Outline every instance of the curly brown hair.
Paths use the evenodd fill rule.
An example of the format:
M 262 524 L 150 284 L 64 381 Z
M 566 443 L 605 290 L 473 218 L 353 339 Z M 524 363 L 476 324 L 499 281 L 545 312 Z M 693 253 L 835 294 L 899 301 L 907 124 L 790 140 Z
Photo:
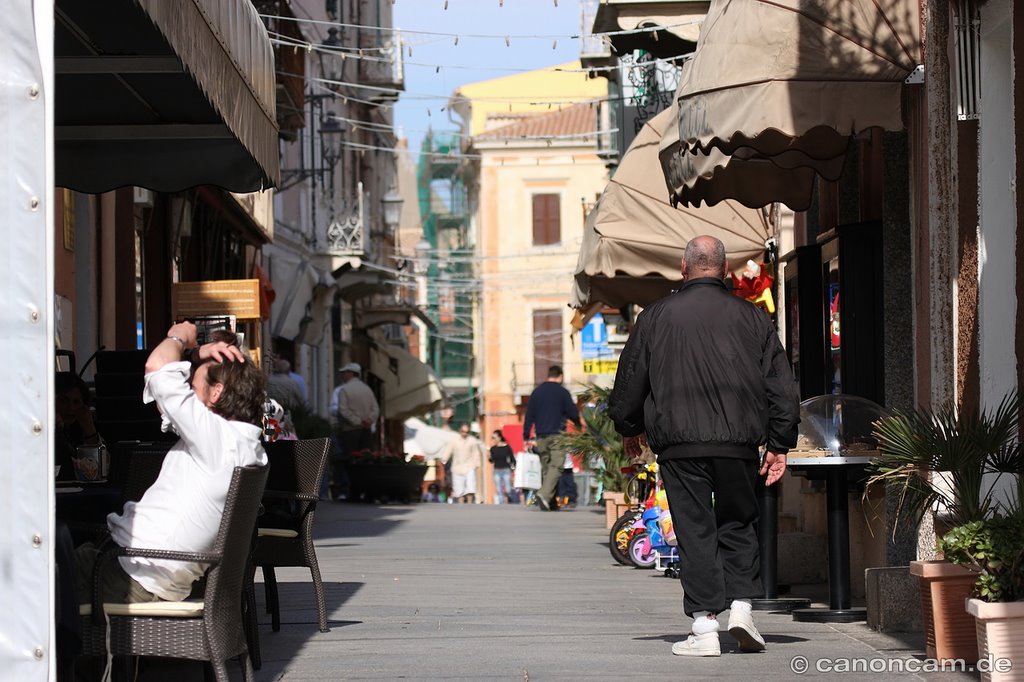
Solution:
M 210 361 L 207 374 L 207 383 L 211 386 L 218 383 L 223 384 L 224 388 L 218 400 L 211 408 L 213 412 L 231 421 L 239 421 L 261 426 L 264 413 L 263 407 L 266 397 L 266 380 L 264 375 L 251 360 L 243 362 L 228 361 L 222 362 Z

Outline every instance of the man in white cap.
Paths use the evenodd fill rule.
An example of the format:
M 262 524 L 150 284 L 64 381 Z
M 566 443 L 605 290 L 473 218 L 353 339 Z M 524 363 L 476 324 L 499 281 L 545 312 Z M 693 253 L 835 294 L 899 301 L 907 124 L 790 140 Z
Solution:
M 341 457 L 335 460 L 333 469 L 336 494 L 339 499 L 345 499 L 347 495 L 347 476 L 344 470 L 344 461 L 350 459 L 352 452 L 370 449 L 372 445 L 372 431 L 380 415 L 379 405 L 372 391 L 360 378 L 362 368 L 357 362 L 350 362 L 338 370 L 342 381 L 332 395 L 330 411 L 336 423 L 337 433 L 337 440 L 341 450 Z

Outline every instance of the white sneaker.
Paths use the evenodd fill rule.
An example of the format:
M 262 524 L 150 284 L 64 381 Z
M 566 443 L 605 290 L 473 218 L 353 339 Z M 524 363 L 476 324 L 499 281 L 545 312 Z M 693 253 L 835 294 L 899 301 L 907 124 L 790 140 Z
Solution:
M 744 652 L 759 652 L 765 650 L 766 645 L 764 640 L 754 625 L 751 613 L 742 609 L 732 608 L 729 613 L 728 632 L 738 641 L 740 650 Z
M 716 657 L 721 655 L 719 635 L 716 631 L 708 634 L 698 635 L 690 634 L 687 639 L 673 644 L 672 651 L 673 655 L 684 656 Z

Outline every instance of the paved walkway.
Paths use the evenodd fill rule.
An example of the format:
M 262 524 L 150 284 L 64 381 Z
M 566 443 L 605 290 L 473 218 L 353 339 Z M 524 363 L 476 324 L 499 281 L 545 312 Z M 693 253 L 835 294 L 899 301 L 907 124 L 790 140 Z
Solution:
M 261 616 L 262 667 L 256 679 L 285 681 L 374 679 L 457 680 L 581 680 L 749 678 L 754 679 L 892 679 L 971 680 L 975 674 L 905 674 L 898 666 L 924 659 L 920 634 L 902 639 L 872 632 L 863 624 L 830 625 L 793 622 L 789 616 L 755 612 L 755 619 L 769 646 L 763 654 L 740 654 L 728 633 L 722 634 L 723 656 L 714 660 L 672 657 L 669 647 L 689 630 L 689 620 L 682 615 L 679 583 L 655 573 L 617 565 L 609 555 L 602 510 L 595 508 L 546 513 L 520 507 L 437 505 L 382 506 L 323 503 L 318 510 L 318 554 L 327 591 L 331 632 L 318 633 L 308 572 L 297 569 L 279 570 L 283 624 L 280 633 L 271 633 L 268 616 Z M 895 672 L 839 675 L 815 673 L 817 665 L 843 664 L 836 658 L 865 659 L 860 665 L 886 666 Z M 796 676 L 790 665 L 796 656 L 806 657 L 811 672 Z

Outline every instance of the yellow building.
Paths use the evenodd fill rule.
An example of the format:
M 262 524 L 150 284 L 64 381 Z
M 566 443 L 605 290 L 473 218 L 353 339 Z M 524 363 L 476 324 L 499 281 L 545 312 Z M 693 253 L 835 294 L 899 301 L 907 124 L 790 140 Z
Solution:
M 571 312 L 566 303 L 582 237 L 585 204 L 592 204 L 607 181 L 607 171 L 597 155 L 597 101 L 607 96 L 607 83 L 600 79 L 588 79 L 578 61 L 463 86 L 454 92 L 448 106 L 463 121 L 463 133 L 472 136 L 471 153 L 479 156 L 479 173 L 468 205 L 474 207 L 468 242 L 473 247 L 479 288 L 473 311 L 474 369 L 472 380 L 479 397 L 480 427 L 486 443 L 490 432 L 506 424 L 521 423 L 523 407 L 538 378 L 552 364 L 563 365 L 571 392 L 582 380 L 582 360 L 569 339 Z M 481 468 L 481 499 L 494 501 L 489 465 Z
M 455 90 L 449 101 L 449 107 L 469 127 L 462 132 L 475 136 L 484 132 L 489 125 L 494 126 L 494 114 L 543 114 L 552 112 L 576 102 L 596 100 L 607 96 L 607 82 L 603 79 L 589 78 L 578 60 L 547 68 L 465 85 Z
M 506 424 L 521 422 L 524 405 L 536 384 L 543 381 L 550 365 L 562 365 L 569 391 L 576 393 L 584 379 L 579 346 L 571 342 L 569 333 L 572 310 L 567 307 L 567 296 L 582 237 L 586 205 L 592 203 L 607 180 L 606 169 L 596 153 L 595 126 L 596 108 L 587 102 L 547 114 L 528 116 L 475 138 L 475 146 L 481 157 L 480 165 L 477 255 L 481 288 L 477 344 L 483 430 L 485 434 Z

